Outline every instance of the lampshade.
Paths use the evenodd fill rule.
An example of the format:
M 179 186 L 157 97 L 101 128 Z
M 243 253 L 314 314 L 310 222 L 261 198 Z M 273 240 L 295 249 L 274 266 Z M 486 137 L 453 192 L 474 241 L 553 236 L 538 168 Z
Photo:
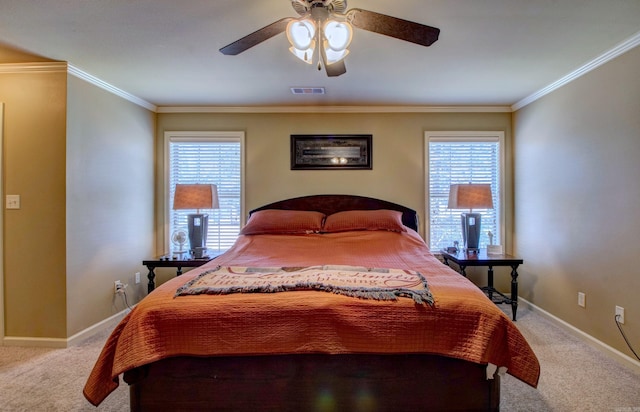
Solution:
M 448 204 L 448 209 L 493 209 L 493 204 L 490 184 L 452 184 L 450 188 Z
M 219 204 L 217 186 L 213 184 L 176 184 L 174 196 L 173 210 L 188 209 L 219 209 Z

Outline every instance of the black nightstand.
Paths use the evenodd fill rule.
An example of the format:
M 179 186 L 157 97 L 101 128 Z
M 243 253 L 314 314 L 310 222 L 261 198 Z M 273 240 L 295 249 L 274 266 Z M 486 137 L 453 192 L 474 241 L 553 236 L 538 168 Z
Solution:
M 517 270 L 518 266 L 524 263 L 522 259 L 506 254 L 487 254 L 485 248 L 475 252 L 458 251 L 457 253 L 450 253 L 445 250 L 441 251 L 445 265 L 449 265 L 449 261 L 454 262 L 459 268 L 462 275 L 466 277 L 465 268 L 471 266 L 488 266 L 488 285 L 480 288 L 488 295 L 489 299 L 498 304 L 504 303 L 512 305 L 512 319 L 516 321 L 517 308 L 518 304 L 518 286 L 517 279 L 518 275 Z M 511 295 L 509 298 L 495 289 L 493 285 L 493 266 L 507 266 L 511 267 Z
M 142 264 L 146 266 L 149 271 L 148 276 L 148 293 L 152 292 L 155 288 L 155 281 L 154 283 L 155 276 L 154 269 L 158 267 L 173 267 L 177 268 L 176 272 L 176 276 L 180 276 L 182 273 L 182 268 L 185 267 L 192 268 L 201 266 L 218 256 L 208 253 L 204 258 L 194 258 L 188 253 L 181 254 L 183 255 L 177 254 L 173 255 L 169 254 L 160 256 L 152 259 L 143 260 Z

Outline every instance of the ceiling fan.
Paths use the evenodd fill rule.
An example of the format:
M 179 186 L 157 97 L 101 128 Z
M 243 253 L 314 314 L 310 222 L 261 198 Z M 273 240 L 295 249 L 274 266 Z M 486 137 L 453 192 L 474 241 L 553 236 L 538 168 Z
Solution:
M 291 0 L 293 8 L 301 17 L 285 17 L 270 24 L 221 48 L 220 52 L 226 55 L 236 55 L 285 31 L 291 44 L 290 51 L 300 59 L 311 64 L 317 49 L 318 70 L 321 70 L 321 61 L 328 76 L 333 77 L 346 73 L 344 58 L 349 52 L 347 48 L 351 42 L 352 26 L 358 28 L 424 46 L 429 46 L 437 40 L 440 32 L 437 28 L 366 10 L 356 8 L 346 11 L 346 0 Z

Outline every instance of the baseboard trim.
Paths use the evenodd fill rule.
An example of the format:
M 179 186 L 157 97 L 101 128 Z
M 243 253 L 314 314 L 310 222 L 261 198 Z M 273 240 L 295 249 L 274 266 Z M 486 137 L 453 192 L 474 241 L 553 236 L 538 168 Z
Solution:
M 591 346 L 605 353 L 624 366 L 628 367 L 638 373 L 640 373 L 640 362 L 599 340 L 561 319 L 539 307 L 523 298 L 518 297 L 518 303 L 524 304 L 531 310 L 536 312 L 551 321 L 564 330 L 570 333 L 574 336 L 580 339 Z
M 67 339 L 67 346 L 74 346 L 79 344 L 89 338 L 104 331 L 111 329 L 127 315 L 131 311 L 128 308 L 122 311 L 75 334 L 68 338 Z
M 76 345 L 97 334 L 114 327 L 130 310 L 126 309 L 79 332 L 68 338 L 48 338 L 26 337 L 4 337 L 2 342 L 3 346 L 41 347 L 46 348 L 62 349 Z
M 37 347 L 57 349 L 63 349 L 67 347 L 67 339 L 59 338 L 47 338 L 25 337 L 4 337 L 3 342 L 3 346 L 8 346 Z

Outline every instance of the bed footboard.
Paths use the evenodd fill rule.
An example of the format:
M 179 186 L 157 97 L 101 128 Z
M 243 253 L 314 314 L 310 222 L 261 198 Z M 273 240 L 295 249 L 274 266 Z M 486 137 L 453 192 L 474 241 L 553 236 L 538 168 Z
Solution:
M 131 411 L 154 411 L 158 410 L 187 411 L 297 411 L 310 410 L 355 411 L 418 411 L 422 410 L 473 411 L 498 411 L 500 398 L 499 379 L 487 380 L 484 366 L 455 359 L 431 355 L 297 355 L 218 357 L 197 358 L 193 357 L 182 357 L 167 359 L 125 373 L 124 380 L 130 385 Z

